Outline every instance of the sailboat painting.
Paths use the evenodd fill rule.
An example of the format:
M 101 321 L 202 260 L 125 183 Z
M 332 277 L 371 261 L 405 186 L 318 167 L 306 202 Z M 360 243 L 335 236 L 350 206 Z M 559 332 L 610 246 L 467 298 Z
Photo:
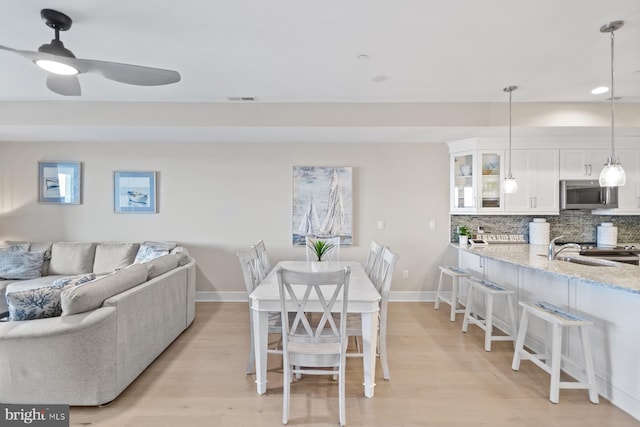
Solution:
M 352 221 L 353 217 L 352 200 L 352 167 L 335 167 L 293 166 L 293 203 L 292 226 L 292 245 L 305 245 L 305 236 L 340 236 L 341 246 L 352 246 Z

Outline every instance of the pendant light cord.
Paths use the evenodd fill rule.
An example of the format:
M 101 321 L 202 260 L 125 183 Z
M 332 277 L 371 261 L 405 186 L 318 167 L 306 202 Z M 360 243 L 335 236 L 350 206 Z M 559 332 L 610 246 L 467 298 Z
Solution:
M 612 29 L 611 34 L 611 141 L 610 156 L 612 162 L 615 158 L 614 137 L 615 111 L 615 106 L 614 99 L 615 101 L 614 88 L 614 32 Z
M 509 93 L 509 145 L 508 164 L 509 162 L 508 177 L 509 179 L 512 178 L 511 161 L 512 151 L 512 90 L 510 90 Z

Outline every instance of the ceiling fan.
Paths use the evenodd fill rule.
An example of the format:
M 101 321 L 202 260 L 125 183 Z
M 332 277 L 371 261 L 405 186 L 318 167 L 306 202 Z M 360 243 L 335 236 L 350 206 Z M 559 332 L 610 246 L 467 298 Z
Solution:
M 65 48 L 59 37 L 59 32 L 69 30 L 73 21 L 66 14 L 50 9 L 41 9 L 41 16 L 47 26 L 55 30 L 55 38 L 48 44 L 44 44 L 38 48 L 37 52 L 33 51 L 19 50 L 0 45 L 0 49 L 13 52 L 32 61 L 37 65 L 48 72 L 46 84 L 50 90 L 61 95 L 70 96 L 79 96 L 81 92 L 79 81 L 76 75 L 84 73 L 97 73 L 108 79 L 126 84 L 145 86 L 166 85 L 180 81 L 180 74 L 176 71 L 136 65 L 78 58 L 69 50 Z

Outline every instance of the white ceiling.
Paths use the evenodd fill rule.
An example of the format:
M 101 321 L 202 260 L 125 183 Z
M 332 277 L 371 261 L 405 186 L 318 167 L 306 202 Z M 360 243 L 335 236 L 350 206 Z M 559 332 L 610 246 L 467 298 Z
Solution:
M 514 84 L 521 87 L 513 93 L 513 102 L 553 102 L 604 103 L 609 95 L 591 95 L 591 88 L 610 84 L 610 35 L 599 33 L 600 26 L 613 20 L 625 20 L 625 25 L 616 32 L 616 96 L 622 97 L 621 102 L 640 103 L 640 2 L 636 0 L 393 0 L 320 1 L 294 0 L 186 0 L 84 1 L 58 0 L 4 1 L 0 24 L 0 44 L 18 49 L 35 50 L 54 36 L 39 17 L 41 8 L 52 8 L 68 14 L 74 21 L 71 30 L 61 33 L 62 42 L 79 57 L 178 70 L 183 78 L 178 84 L 156 87 L 139 87 L 117 83 L 95 75 L 81 75 L 82 97 L 62 97 L 45 88 L 45 73 L 19 55 L 0 50 L 0 101 L 94 101 L 125 102 L 240 103 L 229 97 L 255 97 L 257 103 L 494 103 L 509 100 L 502 88 Z M 6 132 L 11 123 L 3 123 L 0 129 Z

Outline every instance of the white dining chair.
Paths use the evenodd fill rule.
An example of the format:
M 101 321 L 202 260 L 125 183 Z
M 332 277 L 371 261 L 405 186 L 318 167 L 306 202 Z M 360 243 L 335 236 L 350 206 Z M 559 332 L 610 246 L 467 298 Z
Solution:
M 377 352 L 382 366 L 384 379 L 389 380 L 390 376 L 387 353 L 387 325 L 389 296 L 392 283 L 393 273 L 396 265 L 399 258 L 398 254 L 392 252 L 388 247 L 384 247 L 382 252 L 380 266 L 377 276 L 371 280 L 379 291 L 381 296 L 380 304 L 377 348 Z M 347 317 L 347 333 L 349 337 L 355 337 L 356 341 L 356 352 L 348 352 L 347 357 L 363 357 L 359 340 L 362 335 L 362 330 L 361 315 L 349 314 Z
M 264 241 L 260 239 L 254 246 L 256 250 L 259 261 L 260 272 L 261 274 L 261 279 L 265 279 L 264 278 L 271 270 L 271 264 L 270 260 Z
M 384 245 L 379 244 L 375 241 L 371 241 L 369 251 L 365 263 L 364 268 L 369 278 L 373 278 L 377 273 L 377 269 L 379 268 L 383 249 L 384 249 Z
M 306 249 L 306 257 L 307 261 L 318 261 L 317 256 L 312 247 L 313 244 L 318 241 L 323 241 L 332 247 L 322 256 L 322 261 L 340 261 L 340 236 L 305 236 Z
M 346 330 L 346 320 L 350 270 L 348 266 L 337 271 L 321 272 L 304 272 L 289 270 L 279 267 L 276 271 L 278 278 L 281 312 L 283 351 L 283 424 L 288 424 L 291 386 L 293 374 L 338 376 L 339 415 L 340 425 L 345 425 L 345 374 L 347 339 Z M 317 304 L 319 300 L 322 309 L 319 321 L 311 321 L 307 313 L 315 310 L 308 309 L 310 304 Z M 341 301 L 337 322 L 331 312 L 337 309 L 336 301 Z M 292 305 L 296 316 L 288 316 L 292 309 Z
M 260 283 L 263 278 L 261 270 L 262 268 L 259 256 L 255 246 L 253 246 L 249 249 L 236 254 L 239 260 L 241 267 L 248 297 Z M 255 350 L 254 346 L 253 313 L 250 298 L 248 298 L 249 305 L 250 349 L 246 373 L 249 374 L 255 373 Z M 269 312 L 268 334 L 281 334 L 282 330 L 279 312 Z M 274 354 L 282 354 L 282 350 L 278 348 L 276 343 L 276 348 L 268 348 L 266 352 Z

